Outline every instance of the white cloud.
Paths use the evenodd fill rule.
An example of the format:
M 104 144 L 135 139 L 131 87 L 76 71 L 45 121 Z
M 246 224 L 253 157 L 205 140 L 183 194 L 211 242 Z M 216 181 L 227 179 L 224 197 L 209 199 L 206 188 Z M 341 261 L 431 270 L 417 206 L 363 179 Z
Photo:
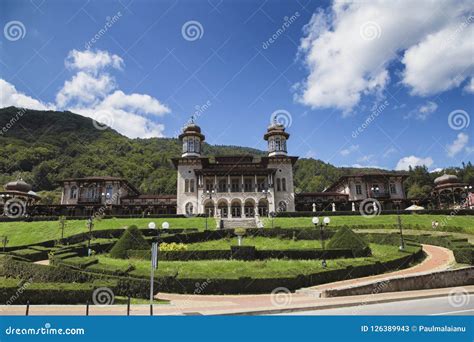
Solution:
M 14 86 L 0 78 L 0 107 L 14 106 L 40 110 L 51 109 L 65 109 L 91 118 L 110 127 L 131 138 L 139 138 L 160 137 L 164 136 L 164 125 L 156 122 L 156 118 L 170 113 L 170 109 L 151 95 L 135 93 L 129 95 L 118 89 L 114 76 L 104 70 L 105 67 L 121 68 L 123 61 L 119 56 L 112 55 L 105 51 L 94 52 L 90 51 L 78 51 L 74 50 L 69 53 L 66 63 L 71 69 L 79 69 L 70 80 L 66 80 L 62 88 L 57 92 L 55 104 L 45 104 L 16 90 Z
M 334 107 L 349 113 L 357 105 L 363 95 L 378 94 L 385 88 L 389 81 L 388 65 L 393 61 L 400 60 L 402 53 L 406 51 L 402 60 L 405 67 L 403 73 L 403 83 L 411 88 L 413 93 L 425 95 L 442 91 L 459 85 L 466 76 L 472 75 L 472 46 L 469 37 L 470 31 L 472 36 L 472 25 L 458 27 L 466 20 L 463 16 L 472 9 L 469 0 L 457 1 L 392 1 L 375 0 L 369 2 L 364 1 L 350 2 L 334 1 L 331 10 L 315 13 L 305 29 L 305 35 L 300 44 L 300 53 L 309 71 L 307 78 L 300 84 L 296 99 L 303 104 L 313 107 Z M 443 49 L 441 44 L 443 39 L 450 46 Z M 460 71 L 470 66 L 461 76 Z
M 383 154 L 383 157 L 386 158 L 390 156 L 392 154 L 397 153 L 398 150 L 396 149 L 397 148 L 392 147 L 388 148 Z
M 71 80 L 65 82 L 63 87 L 56 96 L 56 101 L 59 107 L 64 107 L 73 102 L 77 102 L 86 105 L 95 105 L 100 100 L 101 100 L 116 87 L 114 79 L 109 74 L 94 75 L 81 71 L 74 75 Z
M 54 109 L 54 106 L 50 104 L 45 104 L 37 100 L 18 91 L 17 90 L 14 85 L 11 84 L 3 79 L 0 79 L 0 108 L 4 107 L 13 106 L 26 108 L 40 110 Z
M 439 93 L 459 86 L 465 79 L 474 74 L 474 65 L 472 61 L 473 48 L 472 39 L 474 35 L 474 26 L 470 24 L 461 30 L 463 20 L 456 20 L 440 31 L 432 33 L 419 43 L 409 48 L 405 53 L 402 61 L 406 68 L 403 77 L 403 83 L 407 85 L 412 89 L 412 93 L 417 95 L 426 96 Z M 452 6 L 456 9 L 456 4 Z
M 170 112 L 170 109 L 166 106 L 162 104 L 156 99 L 148 95 L 144 94 L 136 94 L 136 93 L 129 95 L 124 94 L 122 91 L 118 90 L 104 99 L 101 104 L 102 107 L 111 108 L 122 109 L 132 111 L 136 111 L 145 114 L 153 114 L 159 116 L 163 115 Z
M 433 163 L 433 159 L 430 157 L 422 158 L 411 155 L 413 156 L 404 157 L 399 160 L 397 164 L 395 169 L 398 170 L 408 170 L 410 165 L 412 167 L 418 166 L 421 166 L 426 165 L 424 166 L 430 167 Z
M 464 88 L 464 92 L 465 91 L 469 93 L 474 93 L 474 77 L 472 77 L 469 82 Z
M 446 147 L 448 156 L 453 157 L 463 150 L 467 145 L 469 141 L 469 137 L 467 134 L 463 133 L 459 133 L 454 141 Z
M 359 145 L 352 145 L 347 148 L 340 151 L 340 153 L 342 156 L 346 156 L 354 152 L 359 150 Z
M 435 102 L 431 101 L 427 101 L 426 103 L 417 107 L 417 109 L 410 111 L 405 117 L 405 119 L 412 117 L 415 117 L 416 119 L 424 121 L 425 120 L 433 113 L 437 110 L 438 106 Z
M 66 59 L 65 64 L 68 68 L 74 69 L 83 70 L 90 72 L 96 73 L 100 70 L 110 66 L 117 69 L 121 69 L 123 66 L 123 59 L 117 55 L 104 51 L 99 50 L 97 51 L 87 50 L 83 51 L 73 50 L 69 52 L 69 53 Z

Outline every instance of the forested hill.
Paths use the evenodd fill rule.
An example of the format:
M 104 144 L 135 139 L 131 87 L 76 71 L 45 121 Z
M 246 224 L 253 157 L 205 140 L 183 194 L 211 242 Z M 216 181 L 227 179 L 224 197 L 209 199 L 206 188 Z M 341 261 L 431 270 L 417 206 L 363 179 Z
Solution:
M 58 189 L 59 185 L 58 181 L 64 178 L 107 175 L 125 177 L 144 193 L 176 193 L 176 172 L 173 168 L 170 159 L 180 155 L 181 147 L 177 139 L 166 138 L 130 139 L 111 129 L 99 130 L 94 127 L 91 119 L 69 112 L 23 110 L 13 107 L 0 109 L 0 186 L 8 181 L 21 177 L 32 184 L 35 191 L 52 191 Z M 357 172 L 374 172 L 374 169 L 339 168 L 321 161 L 312 159 L 300 159 L 295 166 L 295 186 L 302 191 L 321 191 L 342 175 Z M 215 146 L 204 144 L 203 153 L 208 156 L 231 154 L 235 155 L 250 154 L 258 156 L 265 155 L 263 151 L 244 147 L 232 146 Z

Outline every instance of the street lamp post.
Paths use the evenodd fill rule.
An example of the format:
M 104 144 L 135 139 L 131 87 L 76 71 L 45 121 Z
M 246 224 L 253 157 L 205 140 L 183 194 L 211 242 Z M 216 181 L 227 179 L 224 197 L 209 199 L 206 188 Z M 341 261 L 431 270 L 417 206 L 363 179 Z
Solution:
M 150 315 L 153 315 L 153 305 L 154 285 L 154 277 L 155 269 L 157 269 L 158 263 L 158 242 L 154 241 L 152 242 L 151 253 L 151 259 L 150 280 Z M 153 221 L 148 224 L 148 228 L 153 230 L 156 229 L 156 225 Z M 168 222 L 164 222 L 162 226 L 163 226 Z
M 404 250 L 405 249 L 405 245 L 403 236 L 402 227 L 401 218 L 399 210 L 400 208 L 400 204 L 398 204 L 397 207 L 397 221 L 400 233 L 400 250 Z
M 88 226 L 89 230 L 88 243 L 88 256 L 91 256 L 91 240 L 92 236 L 93 220 L 93 216 L 90 216 L 88 220 L 87 221 Z
M 272 230 L 274 227 L 274 217 L 276 216 L 275 212 L 271 211 L 273 212 L 270 212 L 269 214 L 271 218 L 272 226 Z
M 208 199 L 212 200 L 212 196 L 215 194 L 215 190 L 213 189 L 209 190 L 206 190 L 206 194 L 208 198 Z M 205 213 L 205 228 L 207 231 L 208 227 L 208 218 L 210 213 L 211 212 L 207 211 Z
M 464 186 L 464 187 L 466 194 L 466 207 L 468 207 L 468 210 L 471 204 L 470 201 L 469 193 L 472 191 L 473 187 L 472 185 L 468 185 Z
M 325 216 L 323 220 L 321 220 L 317 217 L 313 217 L 312 220 L 313 225 L 314 223 L 316 230 L 319 224 L 320 233 L 320 237 L 323 254 L 322 255 L 323 258 L 322 263 L 323 268 L 327 268 L 327 263 L 325 257 L 325 243 L 323 234 L 324 232 L 324 226 L 328 226 L 330 222 L 330 218 Z

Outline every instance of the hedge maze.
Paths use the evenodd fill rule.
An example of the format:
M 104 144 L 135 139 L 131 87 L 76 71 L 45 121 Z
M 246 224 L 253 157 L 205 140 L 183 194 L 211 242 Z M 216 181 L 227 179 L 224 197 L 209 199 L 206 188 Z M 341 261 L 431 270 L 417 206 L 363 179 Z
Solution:
M 335 281 L 372 275 L 407 267 L 425 258 L 420 243 L 442 246 L 453 250 L 457 263 L 474 264 L 474 248 L 467 240 L 447 236 L 417 235 L 405 235 L 406 251 L 397 251 L 400 240 L 399 234 L 370 233 L 356 234 L 347 227 L 324 231 L 323 237 L 327 242 L 324 250 L 319 247 L 320 231 L 311 229 L 246 229 L 243 246 L 238 246 L 234 230 L 199 231 L 190 229 L 151 230 L 132 227 L 127 230 L 117 229 L 93 231 L 89 243 L 89 234 L 83 233 L 68 237 L 60 241 L 46 241 L 39 244 L 6 248 L 0 256 L 0 303 L 5 304 L 23 304 L 27 301 L 33 304 L 83 304 L 91 299 L 94 290 L 100 287 L 108 287 L 117 296 L 127 296 L 146 299 L 149 295 L 150 242 L 155 240 L 164 246 L 159 252 L 158 271 L 154 279 L 156 292 L 215 294 L 269 293 L 277 287 L 285 287 L 292 291 L 304 287 Z M 278 246 L 291 241 L 292 246 L 298 246 L 299 241 L 306 246 L 318 243 L 317 248 L 298 248 L 262 249 L 248 244 L 256 237 L 278 241 Z M 190 245 L 214 241 L 230 248 L 205 250 L 191 250 Z M 328 268 L 320 266 L 323 258 L 328 261 Z M 49 260 L 49 265 L 34 263 L 40 260 Z M 261 274 L 255 274 L 255 269 L 262 269 Z M 250 268 L 251 277 L 245 272 Z M 201 272 L 208 269 L 208 274 Z

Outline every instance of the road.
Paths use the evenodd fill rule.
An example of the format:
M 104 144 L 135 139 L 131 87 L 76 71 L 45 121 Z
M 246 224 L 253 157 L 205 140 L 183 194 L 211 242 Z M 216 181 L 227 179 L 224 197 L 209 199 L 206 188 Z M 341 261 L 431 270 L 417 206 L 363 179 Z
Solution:
M 462 302 L 466 305 L 458 306 L 452 306 L 448 296 L 432 298 L 408 300 L 378 304 L 360 305 L 349 307 L 331 309 L 315 310 L 301 311 L 278 314 L 281 315 L 465 315 L 474 316 L 474 294 L 463 297 Z

